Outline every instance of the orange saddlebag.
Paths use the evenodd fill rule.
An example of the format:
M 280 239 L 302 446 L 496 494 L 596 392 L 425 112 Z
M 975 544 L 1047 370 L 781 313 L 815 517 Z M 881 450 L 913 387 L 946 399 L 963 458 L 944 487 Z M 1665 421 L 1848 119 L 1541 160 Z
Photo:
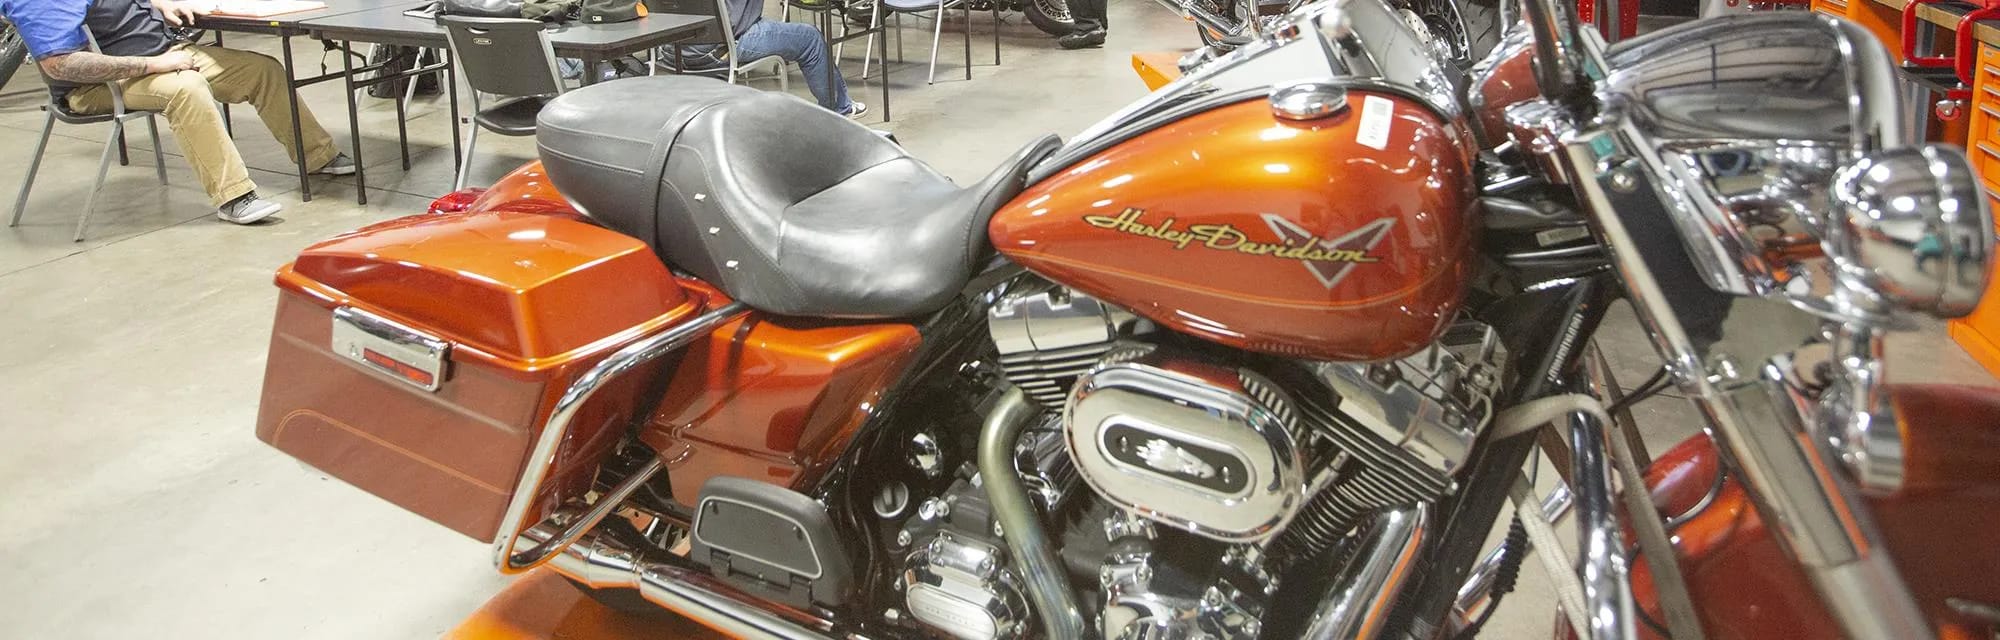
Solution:
M 556 400 L 574 379 L 614 351 L 694 316 L 704 300 L 684 290 L 642 242 L 564 215 L 489 212 L 414 216 L 382 223 L 310 247 L 278 272 L 279 299 L 257 426 L 258 438 L 312 466 L 475 539 L 492 540 L 530 449 Z M 598 463 L 631 421 L 636 407 L 671 361 L 615 379 L 575 418 L 548 485 L 537 491 L 544 507 L 587 491 Z

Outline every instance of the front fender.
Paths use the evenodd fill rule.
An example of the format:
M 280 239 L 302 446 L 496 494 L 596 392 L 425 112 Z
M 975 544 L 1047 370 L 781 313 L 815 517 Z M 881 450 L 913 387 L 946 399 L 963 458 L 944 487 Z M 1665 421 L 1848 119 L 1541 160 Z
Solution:
M 1957 614 L 1945 602 L 1951 597 L 2000 606 L 2000 481 L 2000 391 L 1966 386 L 1905 385 L 1891 387 L 1891 396 L 1906 443 L 1906 480 L 1902 490 L 1868 500 L 1891 557 L 1943 638 L 1993 637 L 1994 622 Z M 1840 638 L 1839 629 L 1819 601 L 1806 577 L 1772 538 L 1736 477 L 1729 477 L 1711 504 L 1683 525 L 1669 532 L 1704 630 L 1710 638 Z M 1646 482 L 1662 515 L 1671 516 L 1689 511 L 1709 492 L 1722 459 L 1707 436 L 1697 436 L 1669 450 L 1647 470 Z M 1632 585 L 1637 602 L 1656 620 L 1662 620 L 1645 557 L 1634 561 Z M 1656 637 L 1642 625 L 1641 636 Z

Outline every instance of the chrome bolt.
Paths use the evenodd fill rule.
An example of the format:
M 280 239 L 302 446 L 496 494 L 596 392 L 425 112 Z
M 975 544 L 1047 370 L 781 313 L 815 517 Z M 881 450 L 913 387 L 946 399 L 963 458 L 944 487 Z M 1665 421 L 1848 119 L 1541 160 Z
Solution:
M 907 530 L 898 531 L 896 538 L 896 544 L 900 547 L 906 547 L 910 545 L 913 540 L 912 534 Z
M 1637 187 L 1637 177 L 1630 169 L 1620 168 L 1612 172 L 1609 177 L 1609 181 L 1612 188 L 1620 192 L 1631 192 Z
M 1001 523 L 997 520 L 992 523 L 992 534 L 997 537 L 1004 537 L 1004 532 Z
M 884 611 L 883 615 L 886 621 L 896 622 L 901 619 L 901 614 L 899 610 L 894 608 L 891 608 Z
M 1245 622 L 1242 628 L 1246 635 L 1253 637 L 1261 635 L 1261 623 L 1254 618 Z

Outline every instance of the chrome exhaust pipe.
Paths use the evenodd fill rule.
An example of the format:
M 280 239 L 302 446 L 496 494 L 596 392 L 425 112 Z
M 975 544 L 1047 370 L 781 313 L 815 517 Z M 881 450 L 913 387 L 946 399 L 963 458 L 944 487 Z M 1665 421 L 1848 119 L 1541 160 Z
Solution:
M 1024 579 L 1037 616 L 1041 619 L 1047 640 L 1077 640 L 1087 636 L 1077 597 L 1061 561 L 1042 527 L 1041 522 L 1013 465 L 1013 451 L 1020 434 L 1037 413 L 1020 388 L 1008 389 L 986 418 L 978 443 L 977 461 L 989 500 L 998 518 L 1014 564 Z
M 1428 529 L 1428 505 L 1419 504 L 1381 512 L 1376 518 L 1353 557 L 1340 572 L 1332 588 L 1319 604 L 1302 637 L 1314 640 L 1365 640 L 1377 637 L 1382 631 L 1388 615 L 1412 570 Z
M 546 562 L 548 567 L 592 589 L 631 588 L 652 603 L 735 638 L 755 640 L 832 640 L 837 637 L 830 622 L 799 614 L 783 615 L 727 594 L 711 575 L 697 568 L 654 557 L 594 531 L 573 542 Z M 539 543 L 559 533 L 548 527 L 535 527 L 521 536 Z

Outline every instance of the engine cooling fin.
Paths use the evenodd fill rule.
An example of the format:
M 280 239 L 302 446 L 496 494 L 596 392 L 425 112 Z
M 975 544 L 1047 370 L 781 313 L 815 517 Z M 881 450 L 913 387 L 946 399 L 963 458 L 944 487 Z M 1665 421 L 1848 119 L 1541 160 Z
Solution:
M 1272 543 L 1269 551 L 1280 566 L 1313 558 L 1328 549 L 1370 512 L 1392 506 L 1434 500 L 1451 490 L 1451 481 L 1391 443 L 1386 441 L 1338 410 L 1339 398 L 1331 393 L 1293 394 L 1289 399 L 1257 376 L 1241 376 L 1245 390 L 1288 420 L 1329 442 L 1347 458 L 1340 463 L 1343 476 L 1311 498 L 1298 515 Z M 1302 388 L 1324 389 L 1315 383 Z

